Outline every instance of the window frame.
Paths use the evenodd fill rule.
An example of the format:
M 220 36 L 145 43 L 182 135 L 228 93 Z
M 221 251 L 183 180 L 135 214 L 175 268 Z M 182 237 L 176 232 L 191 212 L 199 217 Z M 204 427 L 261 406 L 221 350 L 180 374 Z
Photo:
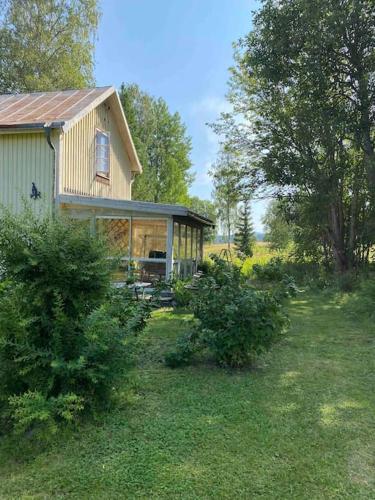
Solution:
M 110 132 L 101 129 L 96 127 L 95 132 L 95 173 L 97 180 L 107 182 L 107 184 L 110 180 L 111 168 L 111 139 Z M 97 140 L 98 134 L 102 134 L 108 138 L 108 172 L 105 172 L 98 170 L 98 160 L 99 158 L 97 152 L 98 143 Z

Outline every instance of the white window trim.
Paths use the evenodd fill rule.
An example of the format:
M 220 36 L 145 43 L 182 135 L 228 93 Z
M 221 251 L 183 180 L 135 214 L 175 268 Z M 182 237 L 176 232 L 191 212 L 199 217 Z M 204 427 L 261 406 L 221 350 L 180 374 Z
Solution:
M 106 180 L 110 180 L 111 168 L 111 136 L 109 131 L 101 130 L 103 129 L 96 128 L 95 131 L 95 173 L 98 177 L 106 179 Z M 97 167 L 98 163 L 97 148 L 97 134 L 100 133 L 108 137 L 108 173 L 101 171 L 99 171 Z

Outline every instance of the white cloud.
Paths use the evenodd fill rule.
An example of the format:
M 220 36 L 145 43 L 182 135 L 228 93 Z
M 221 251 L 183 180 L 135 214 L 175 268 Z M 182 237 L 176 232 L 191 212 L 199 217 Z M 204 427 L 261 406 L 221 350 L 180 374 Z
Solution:
M 207 96 L 192 104 L 191 109 L 191 115 L 203 115 L 207 117 L 207 119 L 218 116 L 223 112 L 228 112 L 231 110 L 231 106 L 225 98 L 214 96 Z

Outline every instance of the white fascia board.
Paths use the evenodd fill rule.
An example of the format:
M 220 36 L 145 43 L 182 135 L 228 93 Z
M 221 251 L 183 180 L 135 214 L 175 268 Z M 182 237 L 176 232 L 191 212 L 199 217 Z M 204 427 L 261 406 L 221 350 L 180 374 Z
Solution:
M 104 91 L 94 100 L 87 106 L 77 114 L 71 119 L 65 122 L 62 128 L 64 133 L 66 133 L 78 122 L 91 111 L 94 109 L 107 99 L 114 93 L 116 93 L 116 89 L 112 86 L 110 86 Z
M 59 203 L 71 205 L 80 205 L 95 208 L 103 208 L 132 211 L 148 213 L 150 214 L 155 213 L 163 215 L 167 215 L 188 216 L 188 209 L 180 205 L 158 204 L 159 203 L 146 202 L 131 200 L 115 200 L 107 198 L 92 197 L 88 197 L 76 195 L 68 195 L 60 194 L 58 198 Z

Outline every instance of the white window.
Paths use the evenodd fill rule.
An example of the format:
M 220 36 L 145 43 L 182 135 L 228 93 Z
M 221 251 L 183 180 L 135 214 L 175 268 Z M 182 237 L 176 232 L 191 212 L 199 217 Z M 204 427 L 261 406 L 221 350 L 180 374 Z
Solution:
M 96 168 L 96 174 L 109 178 L 110 170 L 110 139 L 109 132 L 105 132 L 97 129 L 96 132 L 96 148 L 95 152 Z

